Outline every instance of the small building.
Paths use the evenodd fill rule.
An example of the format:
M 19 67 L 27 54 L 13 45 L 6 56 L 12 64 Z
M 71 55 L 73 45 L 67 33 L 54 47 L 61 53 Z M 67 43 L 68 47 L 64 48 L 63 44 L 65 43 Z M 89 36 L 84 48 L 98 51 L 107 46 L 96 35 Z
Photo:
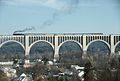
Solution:
M 17 80 L 18 81 L 33 81 L 33 79 L 31 75 L 28 75 L 24 73 L 23 72 Z
M 71 68 L 74 68 L 76 70 L 84 70 L 84 67 L 81 67 L 77 65 L 71 65 Z

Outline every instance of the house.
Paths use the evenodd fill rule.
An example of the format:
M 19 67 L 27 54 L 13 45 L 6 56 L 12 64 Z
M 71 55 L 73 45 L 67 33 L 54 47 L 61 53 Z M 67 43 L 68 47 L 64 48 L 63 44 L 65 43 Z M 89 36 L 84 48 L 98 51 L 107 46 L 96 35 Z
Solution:
M 22 73 L 18 79 L 17 77 L 17 81 L 33 81 L 33 79 L 31 75 L 27 75 L 24 73 Z
M 76 70 L 84 70 L 84 67 L 81 67 L 77 65 L 71 65 L 71 69 L 72 68 Z

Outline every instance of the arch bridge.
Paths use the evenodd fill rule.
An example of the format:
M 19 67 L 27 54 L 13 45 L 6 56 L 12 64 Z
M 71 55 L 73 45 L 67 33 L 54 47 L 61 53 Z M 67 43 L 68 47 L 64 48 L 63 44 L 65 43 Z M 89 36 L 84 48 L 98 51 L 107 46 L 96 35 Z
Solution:
M 119 43 L 120 45 L 120 36 L 118 33 L 117 35 L 111 34 L 107 35 L 101 34 L 79 34 L 71 33 L 73 34 L 69 33 L 71 34 L 32 34 L 16 35 L 18 34 L 14 35 L 1 35 L 0 38 L 0 48 L 5 44 L 9 42 L 13 42 L 17 43 L 22 46 L 25 52 L 25 56 L 26 56 L 30 54 L 30 50 L 35 43 L 36 45 L 36 43 L 41 41 L 44 42 L 48 43 L 52 48 L 54 51 L 54 58 L 59 58 L 59 50 L 62 45 L 67 42 L 70 41 L 77 43 L 77 44 L 82 48 L 83 52 L 84 55 L 90 45 L 95 42 L 98 41 L 103 43 L 107 46 L 110 51 L 110 54 L 112 54 L 116 52 L 119 52 L 120 50 L 118 51 L 116 51 L 116 47 L 117 47 Z

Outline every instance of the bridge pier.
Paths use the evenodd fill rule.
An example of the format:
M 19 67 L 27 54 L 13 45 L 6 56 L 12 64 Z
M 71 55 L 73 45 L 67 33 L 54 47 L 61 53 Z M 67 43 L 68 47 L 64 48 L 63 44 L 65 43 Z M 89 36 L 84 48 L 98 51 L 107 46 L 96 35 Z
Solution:
M 25 64 L 29 64 L 30 63 L 29 58 L 29 36 L 27 34 L 25 37 Z
M 110 38 L 111 42 L 109 43 L 111 44 L 110 48 L 111 46 L 110 51 L 111 49 L 111 54 L 114 54 L 115 52 L 114 41 L 115 43 L 114 39 L 114 35 L 112 35 L 110 36 L 111 40 Z
M 58 47 L 58 36 L 56 34 L 55 38 L 55 42 L 54 51 L 54 58 L 55 60 L 59 60 L 59 57 L 58 50 L 59 52 Z
M 82 50 L 83 48 L 83 52 L 82 59 L 84 59 L 85 58 L 87 53 L 86 44 L 86 35 L 83 35 L 83 46 Z
M 83 50 L 82 60 L 83 59 L 85 59 L 87 54 L 87 50 Z

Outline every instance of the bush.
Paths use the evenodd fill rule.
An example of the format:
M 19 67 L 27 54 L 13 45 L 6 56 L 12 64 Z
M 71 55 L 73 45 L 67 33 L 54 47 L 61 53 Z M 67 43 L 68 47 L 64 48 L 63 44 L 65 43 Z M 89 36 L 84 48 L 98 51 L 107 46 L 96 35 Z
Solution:
M 0 81 L 8 81 L 8 78 L 4 72 L 0 70 Z

